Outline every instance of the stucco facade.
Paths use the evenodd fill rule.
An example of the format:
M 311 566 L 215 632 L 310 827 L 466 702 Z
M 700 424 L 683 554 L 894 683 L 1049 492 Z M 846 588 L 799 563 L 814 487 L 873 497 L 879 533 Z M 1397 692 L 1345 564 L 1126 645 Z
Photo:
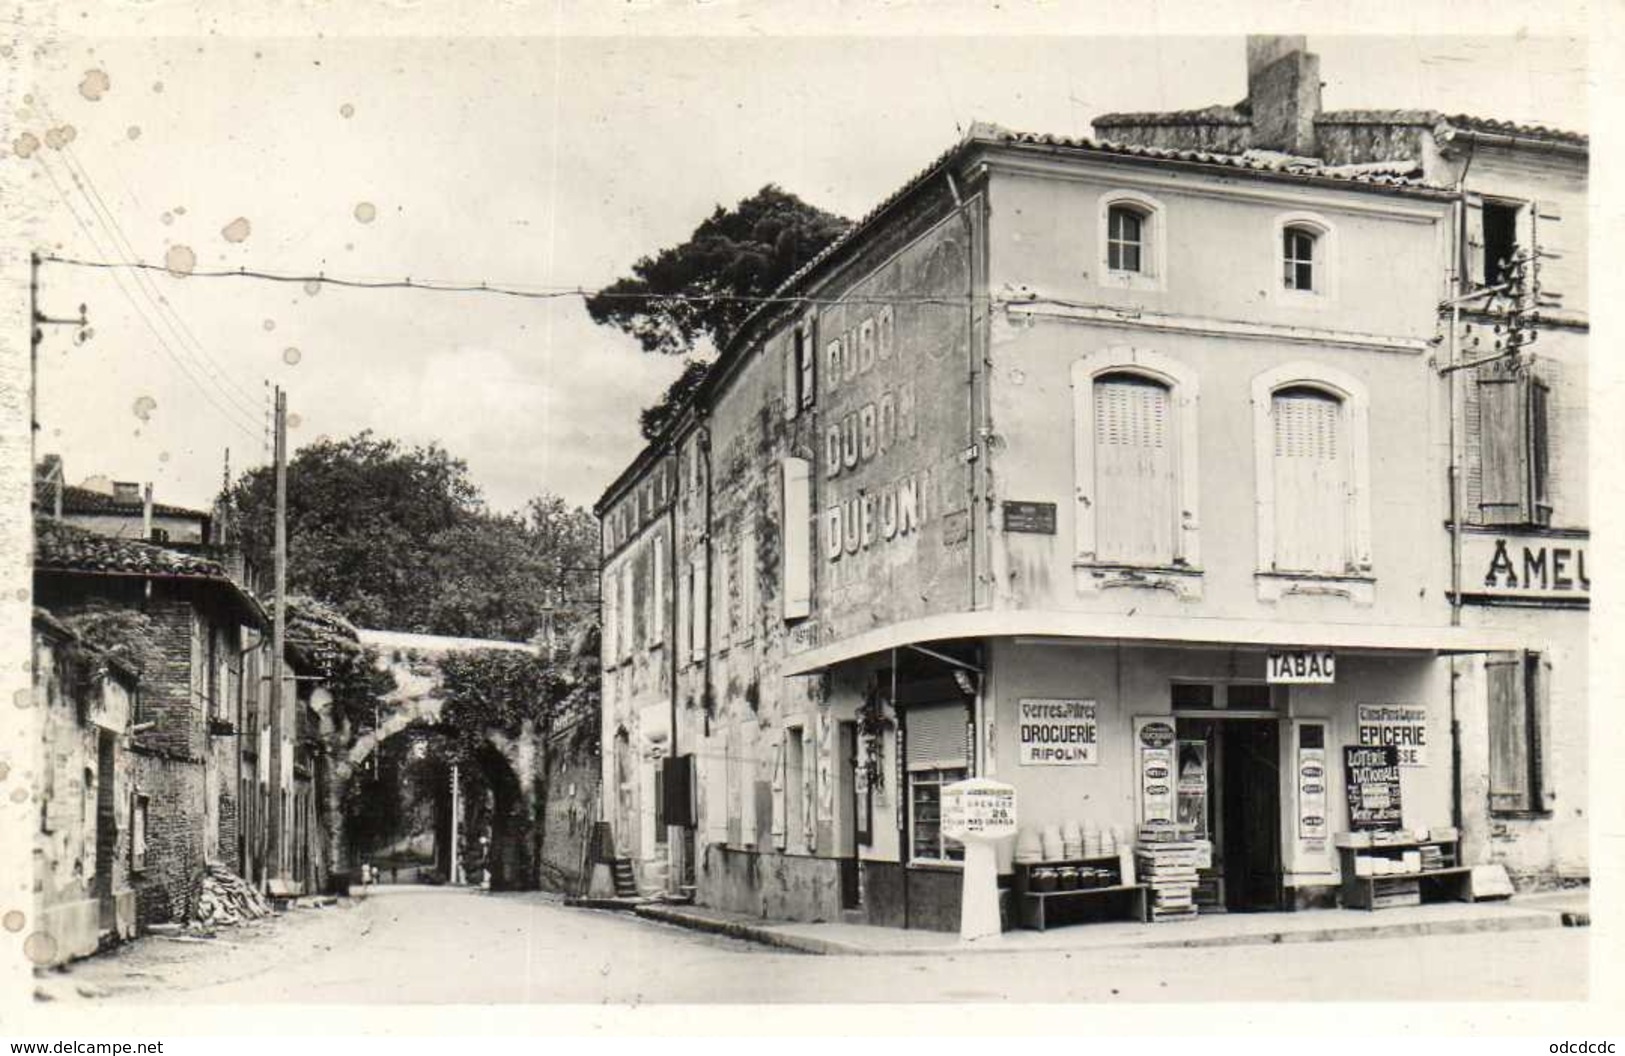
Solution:
M 1365 133 L 1344 135 L 1339 161 L 1123 147 L 978 126 L 752 316 L 686 412 L 605 492 L 604 817 L 646 887 L 693 888 L 700 902 L 764 916 L 956 927 L 960 856 L 938 829 L 941 785 L 974 774 L 1014 784 L 1024 828 L 1076 825 L 1129 841 L 1143 824 L 1175 824 L 1173 794 L 1145 777 L 1150 726 L 1199 764 L 1176 822 L 1214 844 L 1199 898 L 1219 909 L 1285 909 L 1336 901 L 1336 836 L 1353 824 L 1342 773 L 1345 748 L 1399 744 L 1400 826 L 1463 830 L 1465 862 L 1500 862 L 1520 878 L 1585 872 L 1583 777 L 1584 608 L 1571 588 L 1557 613 L 1468 596 L 1473 518 L 1453 529 L 1477 455 L 1459 368 L 1476 354 L 1451 301 L 1474 290 L 1468 207 L 1447 170 L 1455 148 L 1428 129 L 1421 157 L 1353 169 Z M 1572 539 L 1583 526 L 1583 314 L 1542 335 L 1534 369 L 1549 382 L 1549 540 Z M 1511 656 L 1538 669 L 1553 706 L 1535 744 L 1511 744 L 1485 693 Z M 1507 772 L 1538 757 L 1540 774 L 1573 811 L 1508 808 Z M 1270 668 L 1272 656 L 1327 664 L 1312 685 Z M 1561 559 L 1578 583 L 1577 543 Z M 1573 199 L 1546 212 L 1579 217 Z

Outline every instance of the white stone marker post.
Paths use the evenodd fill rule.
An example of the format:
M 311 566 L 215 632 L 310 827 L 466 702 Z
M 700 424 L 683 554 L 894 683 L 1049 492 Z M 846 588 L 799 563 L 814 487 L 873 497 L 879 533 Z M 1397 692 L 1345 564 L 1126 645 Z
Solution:
M 968 941 L 997 936 L 1002 932 L 997 881 L 996 842 L 1016 833 L 1016 790 L 1010 784 L 975 778 L 943 786 L 941 803 L 941 823 L 944 834 L 963 843 L 965 847 L 960 938 Z

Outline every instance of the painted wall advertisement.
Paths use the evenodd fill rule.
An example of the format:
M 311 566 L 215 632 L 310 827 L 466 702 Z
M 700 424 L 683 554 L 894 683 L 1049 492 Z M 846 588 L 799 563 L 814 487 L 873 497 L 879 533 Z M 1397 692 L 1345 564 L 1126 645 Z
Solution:
M 1358 708 L 1358 744 L 1371 747 L 1392 746 L 1398 749 L 1398 759 L 1401 766 L 1423 766 L 1427 765 L 1426 722 L 1426 709 L 1420 706 L 1406 705 L 1382 705 L 1360 704 Z
M 1299 748 L 1297 764 L 1298 798 L 1298 838 L 1308 844 L 1304 850 L 1315 851 L 1323 849 L 1328 830 L 1327 809 L 1327 778 L 1324 748 Z
M 1139 758 L 1141 823 L 1148 825 L 1172 825 L 1175 821 L 1174 767 L 1175 763 L 1175 729 L 1171 722 L 1164 720 L 1142 721 L 1137 730 L 1136 743 Z
M 1021 765 L 1094 765 L 1098 763 L 1098 736 L 1097 703 L 1093 700 L 1023 698 L 1019 703 L 1018 733 Z
M 1398 760 L 1398 749 L 1392 745 L 1373 747 L 1350 745 L 1344 747 L 1344 768 L 1351 830 L 1398 830 L 1402 823 L 1400 768 Z

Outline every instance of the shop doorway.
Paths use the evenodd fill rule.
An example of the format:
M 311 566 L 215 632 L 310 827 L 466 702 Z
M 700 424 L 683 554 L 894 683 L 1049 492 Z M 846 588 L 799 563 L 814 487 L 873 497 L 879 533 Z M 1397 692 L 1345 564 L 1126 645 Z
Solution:
M 1197 901 L 1204 909 L 1237 912 L 1273 911 L 1280 908 L 1281 888 L 1279 722 L 1275 717 L 1225 716 L 1177 717 L 1176 724 L 1180 750 L 1180 822 L 1193 836 L 1210 840 L 1213 847 L 1211 866 L 1201 870 Z

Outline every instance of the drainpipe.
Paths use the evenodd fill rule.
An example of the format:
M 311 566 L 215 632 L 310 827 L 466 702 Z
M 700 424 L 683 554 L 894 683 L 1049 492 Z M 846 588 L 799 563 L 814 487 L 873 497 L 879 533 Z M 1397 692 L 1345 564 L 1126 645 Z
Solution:
M 964 223 L 966 232 L 966 264 L 967 385 L 969 442 L 966 448 L 969 516 L 967 544 L 969 548 L 969 610 L 977 609 L 978 584 L 977 545 L 979 511 L 978 462 L 982 454 L 980 444 L 987 430 L 978 428 L 978 373 L 975 320 L 975 252 L 974 247 L 975 227 L 952 173 L 947 171 L 945 175 L 955 208 Z
M 673 758 L 676 753 L 679 716 L 679 677 L 681 644 L 678 639 L 678 594 L 677 501 L 677 489 L 676 471 L 681 469 L 681 459 L 674 444 L 667 453 L 673 458 L 674 476 L 667 514 L 668 525 L 667 604 L 669 617 L 667 634 L 670 674 L 670 735 Z M 704 719 L 706 726 L 705 733 L 709 736 L 709 719 Z
M 705 631 L 703 661 L 702 714 L 714 705 L 713 674 L 713 610 L 712 584 L 714 579 L 712 526 L 713 510 L 713 470 L 711 456 L 711 438 L 708 426 L 702 425 L 696 436 L 698 449 L 704 460 L 703 495 L 703 528 L 705 584 Z M 674 728 L 672 752 L 675 757 L 676 743 Z
M 1457 199 L 1452 208 L 1450 289 L 1451 297 L 1448 343 L 1449 501 L 1451 529 L 1451 626 L 1460 626 L 1462 617 L 1463 523 L 1466 513 L 1465 488 L 1461 431 L 1458 421 L 1465 413 L 1463 394 L 1457 379 L 1460 358 L 1459 335 L 1464 277 L 1467 272 L 1465 255 L 1468 251 L 1465 229 L 1467 202 L 1466 178 L 1473 159 L 1471 148 L 1457 181 Z M 1461 833 L 1463 820 L 1461 727 L 1459 715 L 1457 658 L 1452 654 L 1449 663 L 1449 696 L 1451 752 L 1451 824 Z

